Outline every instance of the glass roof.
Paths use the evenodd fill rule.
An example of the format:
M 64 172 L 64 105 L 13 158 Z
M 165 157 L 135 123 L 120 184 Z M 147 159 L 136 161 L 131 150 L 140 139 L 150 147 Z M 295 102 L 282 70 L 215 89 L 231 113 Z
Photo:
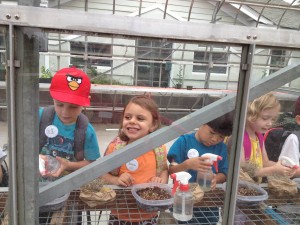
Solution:
M 54 8 L 78 10 L 104 14 L 109 14 L 127 16 L 139 16 L 151 12 L 157 14 L 156 18 L 165 19 L 176 19 L 182 21 L 220 23 L 232 24 L 250 26 L 269 26 L 277 29 L 282 28 L 297 30 L 300 28 L 300 0 L 213 0 L 209 1 L 205 0 L 141 0 L 137 1 L 129 0 L 112 0 L 114 1 L 102 0 L 94 1 L 88 0 L 84 1 L 66 0 L 42 0 L 39 6 L 43 7 Z M 18 2 L 22 5 L 22 0 Z
M 42 0 L 37 2 L 35 6 L 50 8 L 69 9 L 104 14 L 109 14 L 127 16 L 139 16 L 151 12 L 156 14 L 156 18 L 165 19 L 174 19 L 182 21 L 187 21 L 203 23 L 203 22 L 232 24 L 257 27 L 262 26 L 267 26 L 278 29 L 283 28 L 296 30 L 300 29 L 300 0 L 209 0 L 211 1 L 203 0 L 138 0 L 87 0 L 83 1 L 73 0 Z M 10 4 L 29 5 L 28 1 L 22 0 L 17 1 L 2 1 L 2 4 Z

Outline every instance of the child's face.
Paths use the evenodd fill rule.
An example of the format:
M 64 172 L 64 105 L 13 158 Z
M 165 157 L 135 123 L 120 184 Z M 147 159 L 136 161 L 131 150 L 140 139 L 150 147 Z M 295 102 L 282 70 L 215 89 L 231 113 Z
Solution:
M 129 103 L 126 108 L 124 113 L 122 127 L 123 131 L 125 134 L 129 139 L 129 143 L 134 141 L 149 134 L 149 133 L 154 131 L 156 127 L 153 121 L 153 118 L 151 112 L 134 103 Z
M 276 109 L 271 108 L 273 109 L 268 109 L 264 110 L 259 114 L 258 118 L 254 121 L 249 121 L 249 124 L 252 130 L 256 132 L 263 133 L 264 133 L 269 129 L 271 128 L 273 124 L 276 120 L 278 115 L 278 109 L 274 108 Z
M 76 122 L 77 118 L 80 114 L 82 110 L 82 106 L 77 105 L 64 102 L 61 102 L 57 100 L 54 100 L 54 103 L 55 111 L 61 121 L 65 124 L 71 124 Z
M 209 126 L 205 124 L 206 125 L 202 125 L 196 133 L 196 136 L 197 140 L 207 147 L 215 145 L 223 141 L 225 137 L 225 136 L 220 134 L 216 132 Z

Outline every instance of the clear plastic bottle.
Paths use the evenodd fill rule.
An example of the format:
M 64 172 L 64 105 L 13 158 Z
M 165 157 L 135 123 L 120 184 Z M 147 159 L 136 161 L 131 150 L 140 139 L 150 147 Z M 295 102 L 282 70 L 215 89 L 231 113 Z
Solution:
M 214 177 L 214 173 L 213 173 L 212 169 L 211 169 L 206 172 L 198 172 L 197 175 L 197 182 L 204 192 L 207 192 L 211 190 L 211 183 Z M 206 153 L 201 156 L 207 158 L 207 162 L 210 162 L 213 166 L 215 169 L 216 173 L 218 173 L 218 161 L 222 160 L 222 157 L 218 155 L 210 153 Z
M 47 174 L 52 173 L 52 174 L 56 172 L 60 167 L 60 163 L 55 157 L 48 155 L 46 155 L 42 157 L 40 155 L 39 160 L 39 167 L 41 179 L 42 180 L 52 181 L 56 179 L 56 178 L 49 176 L 47 176 Z
M 45 169 L 47 172 L 48 173 L 55 174 L 53 173 L 57 172 L 60 167 L 60 163 L 55 157 L 48 155 L 46 156 L 47 160 L 45 162 Z
M 198 172 L 197 177 L 197 182 L 201 188 L 204 192 L 207 192 L 211 190 L 211 184 L 213 177 L 214 179 L 214 175 L 212 171 L 213 170 L 209 170 L 209 171 L 204 173 L 202 172 Z
M 185 172 L 178 172 L 183 174 L 183 177 L 178 179 L 180 182 L 179 188 L 175 193 L 174 197 L 173 212 L 173 216 L 176 220 L 183 221 L 188 221 L 192 219 L 193 215 L 193 195 L 191 191 L 189 190 L 188 179 L 191 177 L 185 177 Z

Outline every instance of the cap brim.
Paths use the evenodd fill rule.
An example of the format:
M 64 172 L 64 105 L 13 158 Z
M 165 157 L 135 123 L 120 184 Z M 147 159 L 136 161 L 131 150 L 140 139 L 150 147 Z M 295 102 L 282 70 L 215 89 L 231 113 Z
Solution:
M 90 106 L 90 99 L 85 97 L 77 96 L 72 94 L 64 93 L 65 92 L 50 91 L 50 95 L 51 95 L 53 99 L 63 102 L 67 102 L 68 103 L 77 105 L 82 106 Z

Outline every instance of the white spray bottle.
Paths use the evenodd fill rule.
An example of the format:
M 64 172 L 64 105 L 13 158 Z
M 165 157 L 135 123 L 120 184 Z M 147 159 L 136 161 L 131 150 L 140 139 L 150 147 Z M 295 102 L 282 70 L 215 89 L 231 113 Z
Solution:
M 193 195 L 191 191 L 189 189 L 188 181 L 191 177 L 190 173 L 184 172 L 180 172 L 172 174 L 169 176 L 174 180 L 174 184 L 172 192 L 174 195 L 173 216 L 176 220 L 183 221 L 188 221 L 192 219 L 193 213 Z M 177 188 L 179 184 L 179 188 L 177 190 Z
M 204 192 L 210 191 L 211 189 L 211 182 L 214 177 L 214 174 L 212 170 L 210 169 L 209 171 L 202 173 L 204 172 L 198 172 L 197 177 L 197 181 L 200 186 Z M 218 155 L 210 153 L 206 153 L 201 156 L 209 158 L 206 160 L 209 161 L 214 167 L 217 174 L 218 172 L 218 161 L 223 159 L 222 158 L 222 157 Z
M 280 156 L 279 159 L 280 162 L 281 160 L 281 164 L 284 166 L 294 169 L 298 169 L 299 167 L 299 163 L 295 162 L 290 158 L 286 156 Z

